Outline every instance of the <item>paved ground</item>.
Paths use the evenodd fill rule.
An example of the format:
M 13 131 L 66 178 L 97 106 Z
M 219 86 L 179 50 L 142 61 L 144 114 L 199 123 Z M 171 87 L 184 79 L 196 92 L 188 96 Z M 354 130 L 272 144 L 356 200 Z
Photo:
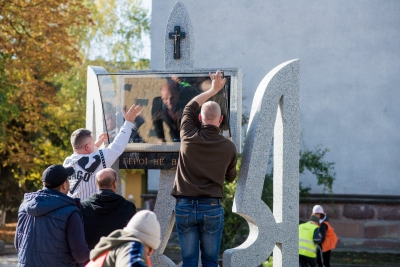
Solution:
M 0 267 L 17 267 L 17 255 L 15 249 L 12 245 L 5 245 L 6 255 L 0 255 Z M 176 262 L 180 262 L 180 257 L 179 255 L 175 257 L 174 257 L 176 253 L 175 249 L 166 249 L 165 254 Z M 330 266 L 335 267 L 381 267 L 383 266 L 367 265 L 345 265 L 333 264 Z M 398 266 L 385 266 L 388 267 L 400 267 Z
M 0 255 L 0 267 L 16 267 L 18 266 L 17 262 L 17 254 L 11 254 L 9 255 Z
M 0 255 L 0 267 L 17 267 L 18 260 L 17 259 L 17 254 L 15 249 L 13 245 L 6 244 L 5 247 L 5 255 Z
M 17 254 L 10 254 L 8 255 L 0 255 L 0 267 L 17 267 Z M 380 267 L 382 266 L 364 265 L 334 265 L 336 264 L 330 266 L 335 267 Z M 388 267 L 398 267 L 396 266 L 385 266 Z

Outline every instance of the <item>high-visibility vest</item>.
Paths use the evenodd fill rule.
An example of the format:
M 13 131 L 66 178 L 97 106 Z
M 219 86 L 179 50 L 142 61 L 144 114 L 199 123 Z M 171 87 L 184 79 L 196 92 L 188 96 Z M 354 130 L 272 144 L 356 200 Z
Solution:
M 318 226 L 310 222 L 305 222 L 307 223 L 300 224 L 299 227 L 299 255 L 308 256 L 306 257 L 315 258 L 316 256 L 316 245 L 313 240 L 314 238 L 314 232 L 317 227 L 318 229 Z

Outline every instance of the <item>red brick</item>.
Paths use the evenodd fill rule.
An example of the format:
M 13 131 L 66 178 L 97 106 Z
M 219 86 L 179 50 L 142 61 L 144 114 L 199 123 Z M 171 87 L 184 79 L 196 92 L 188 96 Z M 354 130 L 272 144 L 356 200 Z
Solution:
M 328 218 L 333 219 L 338 219 L 340 218 L 341 208 L 339 204 L 327 204 L 323 205 L 324 212 L 328 215 Z
M 325 203 L 327 204 L 321 205 L 323 208 L 325 213 L 327 213 L 329 218 L 339 219 L 340 215 L 340 206 L 341 205 L 337 204 Z M 313 210 L 314 205 L 318 205 L 315 203 L 301 203 L 299 207 L 299 214 L 301 219 L 308 219 L 312 213 L 312 208 Z
M 379 251 L 377 250 L 392 251 L 400 251 L 400 241 L 379 240 L 363 239 L 345 238 L 341 238 L 340 240 L 339 238 L 339 243 L 337 244 L 337 248 L 348 248 L 360 250 L 362 251 L 363 249 L 370 250 L 368 251 L 374 250 Z
M 363 223 L 361 222 L 346 221 L 336 220 L 330 220 L 330 223 L 334 229 L 340 240 L 340 237 L 355 238 L 362 238 L 363 236 Z
M 343 215 L 347 218 L 352 219 L 362 220 L 369 219 L 373 219 L 375 215 L 374 211 L 373 206 L 364 204 L 348 204 L 344 205 Z
M 399 223 L 390 222 L 378 221 L 371 221 L 369 222 L 365 222 L 364 226 L 365 232 L 365 237 L 368 238 L 372 238 L 377 239 L 381 238 L 386 239 L 398 239 L 399 237 Z
M 357 238 L 349 238 L 339 237 L 339 241 L 337 245 L 337 247 L 357 248 L 362 248 L 366 246 L 364 243 L 366 242 L 366 240 Z
M 377 248 L 388 249 L 393 250 L 400 251 L 400 241 L 393 241 L 377 240 L 376 242 L 376 246 Z
M 400 206 L 398 205 L 389 205 L 387 206 L 381 206 L 377 207 L 377 218 L 381 220 L 389 220 L 400 221 Z

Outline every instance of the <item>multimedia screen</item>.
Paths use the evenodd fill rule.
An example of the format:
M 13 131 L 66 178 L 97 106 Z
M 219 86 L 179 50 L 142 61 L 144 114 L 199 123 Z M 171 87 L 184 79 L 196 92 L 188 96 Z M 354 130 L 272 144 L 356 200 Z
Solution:
M 148 151 L 178 151 L 180 144 L 180 137 L 179 135 L 182 112 L 185 106 L 197 95 L 211 88 L 211 80 L 208 73 L 197 73 L 193 74 L 177 73 L 172 74 L 168 73 L 148 73 L 132 74 L 99 74 L 98 78 L 103 110 L 103 115 L 105 128 L 108 134 L 108 144 L 113 141 L 124 121 L 121 110 L 124 107 L 129 108 L 133 103 L 142 106 L 142 115 L 136 119 L 133 127 L 128 146 L 126 147 L 125 151 L 139 152 Z M 227 80 L 223 89 L 216 95 L 209 99 L 216 102 L 220 105 L 222 114 L 224 117 L 220 126 L 221 134 L 228 138 L 231 137 L 229 121 L 229 100 L 231 81 L 231 76 L 224 76 Z M 198 120 L 198 128 L 201 124 Z

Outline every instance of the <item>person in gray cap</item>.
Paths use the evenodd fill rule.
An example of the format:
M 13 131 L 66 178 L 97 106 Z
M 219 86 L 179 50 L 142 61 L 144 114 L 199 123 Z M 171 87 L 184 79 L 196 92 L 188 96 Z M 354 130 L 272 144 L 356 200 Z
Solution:
M 120 230 L 116 230 L 106 237 L 101 237 L 100 241 L 90 253 L 90 258 L 91 260 L 86 267 L 93 267 L 97 266 L 108 267 L 116 267 L 123 266 L 138 267 L 151 266 L 150 256 L 159 246 L 161 242 L 160 226 L 155 213 L 147 210 L 141 210 L 132 217 L 127 226 Z
M 89 249 L 85 241 L 84 228 L 78 202 L 67 195 L 70 186 L 68 177 L 74 173 L 73 167 L 65 168 L 61 165 L 52 165 L 45 170 L 42 175 L 42 180 L 44 188 L 35 192 L 25 194 L 23 203 L 20 206 L 18 213 L 18 222 L 14 242 L 15 247 L 18 252 L 18 266 L 84 266 L 83 264 L 89 260 Z

